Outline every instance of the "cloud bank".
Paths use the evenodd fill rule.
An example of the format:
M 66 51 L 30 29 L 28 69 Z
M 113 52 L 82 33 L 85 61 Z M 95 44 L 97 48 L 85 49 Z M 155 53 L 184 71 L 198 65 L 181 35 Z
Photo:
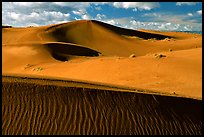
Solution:
M 198 3 L 196 2 L 177 2 L 176 5 L 179 6 L 187 5 L 191 6 L 192 5 L 196 5 Z
M 174 14 L 165 12 L 161 13 L 153 12 L 149 12 L 155 9 L 160 8 L 160 3 L 156 2 L 2 2 L 2 25 L 8 25 L 20 27 L 23 26 L 38 26 L 47 25 L 78 20 L 82 19 L 89 20 L 89 19 L 102 21 L 110 24 L 131 29 L 145 29 L 164 30 L 168 30 L 172 31 L 177 30 L 183 31 L 190 30 L 202 30 L 202 23 L 194 18 L 202 15 L 202 10 L 198 10 L 195 12 L 190 11 L 185 14 Z M 131 10 L 133 15 L 145 11 L 145 13 L 136 15 L 142 17 L 143 21 L 137 19 L 133 17 L 123 17 L 119 18 L 109 17 L 109 14 L 102 13 L 104 5 L 110 7 L 114 9 L 119 9 L 127 11 L 127 10 Z M 190 5 L 195 5 L 197 2 L 178 2 L 174 4 L 177 6 Z M 89 7 L 93 7 L 95 14 L 95 15 L 87 9 L 91 8 Z

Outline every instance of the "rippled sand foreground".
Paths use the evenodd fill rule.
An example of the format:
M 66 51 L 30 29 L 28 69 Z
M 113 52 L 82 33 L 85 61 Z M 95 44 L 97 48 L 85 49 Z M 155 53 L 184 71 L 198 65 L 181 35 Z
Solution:
M 51 85 L 49 80 L 41 80 L 39 79 L 33 82 L 29 82 L 31 79 L 13 78 L 3 78 L 2 97 L 2 135 L 23 134 L 35 134 L 39 135 L 42 134 L 88 135 L 168 135 L 201 135 L 202 121 L 201 113 L 202 109 L 201 100 L 169 96 L 132 92 L 120 92 L 120 89 L 110 90 L 106 90 L 99 88 L 74 86 L 68 82 L 66 84 L 56 85 L 53 80 Z

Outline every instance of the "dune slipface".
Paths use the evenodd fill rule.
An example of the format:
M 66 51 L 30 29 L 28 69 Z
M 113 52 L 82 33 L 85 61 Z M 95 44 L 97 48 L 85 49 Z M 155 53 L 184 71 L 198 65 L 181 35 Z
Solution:
M 120 89 L 116 90 L 103 90 L 95 88 L 81 88 L 76 86 L 74 87 L 66 81 L 60 81 L 64 86 L 55 85 L 53 80 L 33 79 L 31 84 L 24 81 L 32 81 L 28 78 L 3 78 L 2 99 L 2 133 L 7 135 L 18 134 L 33 134 L 37 135 L 50 134 L 82 135 L 159 135 L 200 135 L 202 123 L 201 121 L 202 101 L 192 99 L 158 95 L 130 92 L 120 92 Z M 35 84 L 40 82 L 45 84 Z

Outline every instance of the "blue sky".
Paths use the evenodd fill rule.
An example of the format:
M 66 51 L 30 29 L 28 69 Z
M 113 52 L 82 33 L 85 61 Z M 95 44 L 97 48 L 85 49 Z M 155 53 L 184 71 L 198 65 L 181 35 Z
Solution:
M 92 19 L 93 20 L 97 20 L 117 26 L 125 28 L 134 29 L 150 29 L 155 30 L 178 31 L 202 31 L 202 2 L 2 2 L 2 25 L 9 25 L 18 27 L 25 26 L 39 26 L 59 23 L 85 19 L 86 20 Z

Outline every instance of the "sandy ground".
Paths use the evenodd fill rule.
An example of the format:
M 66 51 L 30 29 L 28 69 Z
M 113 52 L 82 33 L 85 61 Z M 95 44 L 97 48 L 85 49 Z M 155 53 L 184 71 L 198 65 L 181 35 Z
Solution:
M 2 33 L 3 41 L 2 46 L 2 50 L 3 73 L 26 74 L 30 74 L 48 76 L 53 76 L 67 78 L 72 78 L 82 80 L 87 80 L 126 86 L 131 87 L 153 90 L 160 92 L 174 93 L 188 97 L 199 98 L 201 99 L 202 93 L 202 35 L 176 32 L 165 32 L 142 30 L 136 31 L 119 28 L 95 21 L 78 21 L 56 25 L 39 27 L 19 28 L 3 28 Z M 135 54 L 135 58 L 129 58 L 130 54 Z M 165 55 L 165 57 L 159 58 L 159 54 Z
M 2 27 L 2 70 L 3 76 L 8 75 L 12 76 L 17 75 L 25 77 L 23 84 L 18 76 L 15 81 L 11 77 L 8 79 L 3 78 L 2 124 L 4 134 L 56 134 L 60 132 L 62 134 L 201 134 L 201 118 L 200 103 L 202 100 L 202 35 L 178 32 L 165 32 L 145 30 L 130 30 L 117 27 L 100 22 L 91 20 L 83 20 L 54 25 L 37 27 L 18 28 L 7 27 Z M 91 86 L 83 83 L 79 84 L 56 85 L 56 81 L 47 85 L 48 81 L 55 79 L 67 80 L 84 81 L 91 83 L 96 83 Z M 39 78 L 45 77 L 49 79 L 35 83 L 30 82 L 29 76 Z M 68 104 L 63 102 L 63 97 L 67 97 Z M 110 113 L 113 108 L 114 111 L 112 115 Z M 17 115 L 16 111 L 19 111 L 20 116 Z M 33 126 L 27 127 L 31 122 Z M 157 96 L 155 101 L 153 94 Z M 100 122 L 101 126 L 95 124 Z M 193 117 L 199 118 L 196 121 Z M 124 90 L 119 90 L 122 86 Z M 118 99 L 114 99 L 116 95 Z M 105 98 L 105 102 L 101 101 Z M 38 119 L 41 123 L 37 123 Z M 137 89 L 140 89 L 140 94 Z
M 201 135 L 202 123 L 202 101 L 188 98 L 174 97 L 151 94 L 123 91 L 121 93 L 119 89 L 111 90 L 107 90 L 97 89 L 92 87 L 86 88 L 86 86 L 80 87 L 75 86 L 80 83 L 51 80 L 47 80 L 36 78 L 3 77 L 2 98 L 2 134 L 12 135 L 11 134 L 49 135 L 53 134 L 58 135 Z M 58 85 L 52 84 L 54 83 L 58 83 Z

